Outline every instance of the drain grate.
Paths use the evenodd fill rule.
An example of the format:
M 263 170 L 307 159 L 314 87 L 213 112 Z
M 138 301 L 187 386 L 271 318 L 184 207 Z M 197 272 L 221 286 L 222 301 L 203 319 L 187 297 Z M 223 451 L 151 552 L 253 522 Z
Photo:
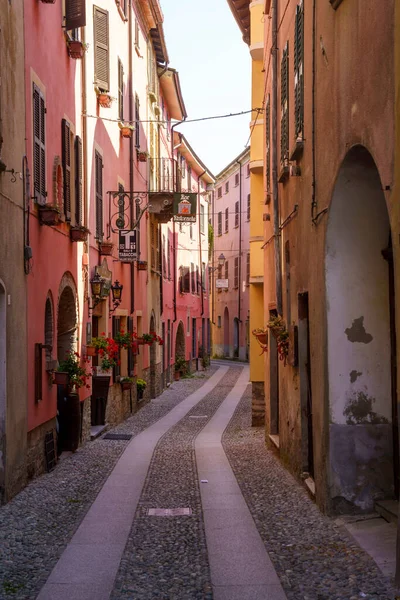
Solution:
M 192 510 L 189 506 L 185 508 L 149 508 L 147 511 L 148 516 L 156 516 L 160 517 L 171 516 L 173 517 L 178 516 L 192 516 Z
M 122 434 L 124 433 L 118 434 L 109 433 L 102 437 L 103 440 L 131 440 L 132 436 L 132 434 Z

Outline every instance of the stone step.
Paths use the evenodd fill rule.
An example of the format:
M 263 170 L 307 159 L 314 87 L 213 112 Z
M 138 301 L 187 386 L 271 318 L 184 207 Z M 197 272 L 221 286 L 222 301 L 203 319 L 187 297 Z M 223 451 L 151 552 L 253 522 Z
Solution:
M 398 501 L 394 500 L 384 500 L 380 501 L 376 501 L 374 507 L 376 512 L 389 523 L 391 522 L 397 524 L 398 516 L 398 509 L 399 511 Z
M 108 428 L 108 424 L 103 425 L 91 426 L 90 430 L 90 434 L 91 440 L 93 440 L 97 438 Z

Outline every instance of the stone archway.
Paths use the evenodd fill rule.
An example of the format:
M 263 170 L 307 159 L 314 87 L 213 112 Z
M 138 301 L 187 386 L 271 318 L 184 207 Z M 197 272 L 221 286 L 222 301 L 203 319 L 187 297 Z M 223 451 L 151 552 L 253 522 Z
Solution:
M 327 317 L 327 386 L 329 397 L 330 496 L 333 510 L 348 510 L 350 506 L 364 510 L 373 510 L 374 500 L 392 496 L 394 483 L 392 430 L 393 410 L 391 361 L 393 350 L 391 343 L 391 303 L 394 307 L 394 293 L 390 295 L 390 269 L 384 255 L 390 253 L 390 227 L 385 198 L 377 168 L 371 154 L 363 146 L 356 146 L 349 151 L 340 168 L 330 205 L 327 230 L 325 266 Z
M 77 307 L 77 297 L 75 284 L 71 275 L 67 272 L 63 277 L 59 291 L 57 318 L 57 357 L 59 362 L 65 359 L 68 352 L 76 352 L 77 344 L 78 312 Z M 80 426 L 80 412 L 79 397 L 75 394 L 71 394 L 67 386 L 57 386 L 58 433 L 58 454 L 65 450 L 75 450 L 79 444 Z
M 229 358 L 230 354 L 230 333 L 229 328 L 230 330 L 229 317 L 229 311 L 227 307 L 225 307 L 224 314 L 224 321 L 223 325 L 224 329 L 223 331 L 224 341 L 224 356 Z
M 6 386 L 7 382 L 6 377 L 6 291 L 3 283 L 0 279 L 0 504 L 4 501 L 5 493 L 5 438 L 6 430 L 6 397 L 7 399 Z
M 156 395 L 156 343 L 152 343 L 150 346 L 150 397 L 155 399 Z M 150 321 L 150 327 L 149 332 L 156 332 L 156 327 L 154 314 L 152 314 Z

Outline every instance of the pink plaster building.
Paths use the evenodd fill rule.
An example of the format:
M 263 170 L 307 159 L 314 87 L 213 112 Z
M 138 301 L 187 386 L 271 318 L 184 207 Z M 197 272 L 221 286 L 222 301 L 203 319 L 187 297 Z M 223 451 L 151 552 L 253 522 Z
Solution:
M 249 147 L 216 176 L 212 216 L 212 223 L 214 234 L 214 243 L 210 273 L 211 288 L 212 350 L 213 355 L 248 360 L 249 334 L 249 285 L 250 253 L 249 244 L 250 222 L 250 196 Z

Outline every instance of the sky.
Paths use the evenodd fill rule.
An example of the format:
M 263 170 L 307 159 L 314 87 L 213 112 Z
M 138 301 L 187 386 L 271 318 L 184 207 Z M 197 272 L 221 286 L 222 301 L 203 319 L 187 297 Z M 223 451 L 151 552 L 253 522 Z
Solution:
M 164 27 L 167 47 L 170 61 L 169 65 L 178 71 L 186 110 L 190 119 L 240 112 L 251 109 L 250 97 L 251 93 L 250 72 L 251 64 L 248 46 L 243 42 L 240 30 L 230 10 L 227 0 L 161 0 L 161 5 L 164 15 Z M 248 114 L 242 116 L 181 125 L 175 128 L 184 134 L 198 156 L 213 174 L 217 174 L 244 150 L 250 134 L 249 125 L 252 116 Z

